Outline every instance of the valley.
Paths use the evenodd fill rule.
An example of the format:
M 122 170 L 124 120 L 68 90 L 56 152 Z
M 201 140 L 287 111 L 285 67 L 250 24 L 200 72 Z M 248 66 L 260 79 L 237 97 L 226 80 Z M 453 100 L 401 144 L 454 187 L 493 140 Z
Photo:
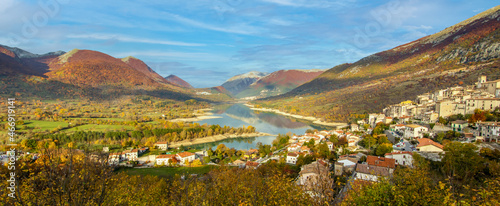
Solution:
M 83 2 L 48 6 L 39 2 L 41 9 L 59 9 L 43 24 L 36 25 L 37 32 L 23 41 L 6 41 L 18 34 L 6 34 L 7 40 L 0 38 L 0 183 L 7 193 L 0 194 L 0 205 L 500 205 L 500 175 L 500 8 L 498 4 L 486 10 L 452 2 L 425 3 L 397 2 L 404 12 L 398 14 L 381 2 L 335 2 L 267 1 L 251 2 L 225 1 L 208 2 L 123 2 L 110 8 L 103 3 L 92 2 L 110 11 L 96 13 Z M 443 3 L 458 16 L 425 22 L 432 13 L 430 8 Z M 352 41 L 360 36 L 349 31 L 365 28 L 369 44 L 361 46 Z M 67 12 L 81 6 L 74 14 L 85 11 L 86 18 L 74 19 Z M 7 2 L 5 7 L 31 5 L 27 2 L 16 4 Z M 84 23 L 86 19 L 99 18 L 99 24 Z M 367 32 L 372 26 L 380 26 L 379 32 Z M 8 30 L 15 23 L 0 22 Z M 71 33 L 71 25 L 78 25 L 77 33 Z

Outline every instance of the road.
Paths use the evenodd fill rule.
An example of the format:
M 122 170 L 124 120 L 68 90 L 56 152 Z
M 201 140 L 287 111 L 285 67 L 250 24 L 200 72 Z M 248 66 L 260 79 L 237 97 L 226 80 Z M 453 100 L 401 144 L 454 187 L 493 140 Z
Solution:
M 404 145 L 402 147 L 398 147 L 395 145 L 392 147 L 396 150 L 403 151 L 416 151 L 416 149 L 412 149 L 411 144 L 409 141 L 405 140 L 403 141 Z

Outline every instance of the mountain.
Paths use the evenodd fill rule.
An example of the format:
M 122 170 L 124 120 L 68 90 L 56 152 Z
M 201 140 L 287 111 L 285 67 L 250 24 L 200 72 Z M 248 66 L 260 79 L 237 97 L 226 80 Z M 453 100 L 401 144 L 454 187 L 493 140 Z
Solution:
M 124 95 L 145 95 L 182 101 L 193 99 L 204 101 L 212 101 L 211 98 L 196 97 L 193 90 L 172 84 L 155 72 L 142 61 L 133 57 L 129 57 L 121 59 L 96 51 L 75 49 L 69 52 L 53 52 L 41 55 L 31 53 L 21 49 L 5 46 L 0 46 L 0 87 L 4 88 L 0 92 L 0 96 L 18 96 L 27 98 L 48 99 L 59 99 L 63 98 L 78 99 L 82 98 L 108 100 L 120 97 Z M 226 98 L 231 98 L 226 95 L 222 95 Z
M 483 74 L 494 79 L 499 78 L 500 36 L 500 6 L 497 6 L 435 34 L 427 36 L 400 46 L 368 56 L 354 63 L 338 65 L 320 75 L 313 80 L 300 86 L 285 94 L 256 102 L 264 107 L 277 108 L 289 112 L 309 116 L 316 116 L 328 121 L 347 121 L 352 117 L 353 113 L 380 112 L 385 106 L 409 99 L 413 99 L 420 94 L 460 84 L 472 84 L 476 81 L 478 75 Z
M 144 74 L 154 80 L 161 83 L 168 83 L 170 82 L 158 74 L 153 70 L 146 64 L 141 60 L 138 59 L 134 57 L 128 56 L 130 57 L 122 58 L 121 60 L 131 67 Z
M 15 75 L 19 74 L 30 75 L 43 76 L 48 70 L 47 62 L 51 61 L 53 58 L 57 57 L 57 54 L 62 54 L 65 52 L 52 52 L 42 55 L 33 54 L 18 48 L 11 47 L 0 45 L 0 74 L 5 75 Z
M 2 47 L 5 49 L 10 51 L 16 55 L 17 57 L 22 59 L 27 58 L 37 58 L 49 56 L 59 56 L 65 53 L 64 51 L 48 52 L 50 53 L 42 54 L 34 54 L 32 53 L 16 47 L 11 47 L 3 45 L 0 45 L 0 47 Z
M 235 95 L 240 98 L 249 97 L 266 97 L 278 95 L 288 92 L 300 85 L 301 85 L 313 79 L 324 72 L 325 70 L 314 69 L 310 70 L 281 70 L 274 72 L 259 79 L 255 82 L 248 86 L 248 88 Z
M 170 75 L 167 77 L 165 77 L 166 81 L 172 84 L 177 85 L 184 88 L 193 88 L 192 85 L 191 85 L 187 82 L 180 78 L 174 75 Z
M 57 80 L 65 83 L 69 83 L 81 86 L 92 86 L 92 87 L 108 85 L 133 87 L 134 86 L 141 86 L 152 87 L 161 85 L 159 83 L 144 73 L 146 71 L 140 71 L 121 60 L 100 52 L 88 50 L 81 50 L 75 49 L 65 54 L 60 56 L 49 63 L 50 71 L 46 75 L 51 79 Z
M 236 95 L 242 91 L 248 88 L 251 84 L 255 82 L 261 78 L 267 75 L 268 73 L 253 71 L 243 74 L 237 75 L 231 78 L 224 83 L 223 82 L 222 86 L 234 95 Z

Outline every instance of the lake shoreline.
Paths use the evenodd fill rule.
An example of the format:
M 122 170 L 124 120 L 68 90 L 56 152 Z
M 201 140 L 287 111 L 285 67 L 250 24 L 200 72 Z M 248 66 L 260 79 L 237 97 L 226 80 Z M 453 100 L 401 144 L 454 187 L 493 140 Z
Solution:
M 234 134 L 228 134 L 209 136 L 207 137 L 190 140 L 185 140 L 177 142 L 170 143 L 169 146 L 170 147 L 188 146 L 201 144 L 215 142 L 228 139 L 239 138 L 248 138 L 252 137 L 269 136 L 276 136 L 278 135 L 267 134 L 269 133 L 257 132 L 252 132 L 254 133 Z
M 301 119 L 305 120 L 310 121 L 314 124 L 323 125 L 321 126 L 340 127 L 347 127 L 348 125 L 347 123 L 339 122 L 325 122 L 315 117 L 305 116 L 292 114 L 280 111 L 281 110 L 266 108 L 255 108 L 255 106 L 247 103 L 243 105 L 248 107 L 252 110 L 258 111 L 269 112 L 275 113 L 280 115 L 292 117 L 297 119 Z
M 202 109 L 198 110 L 193 113 L 196 117 L 186 118 L 178 118 L 170 120 L 168 121 L 175 122 L 193 122 L 205 120 L 210 119 L 212 119 L 223 118 L 219 116 L 214 116 L 213 113 L 209 112 L 205 112 L 213 110 L 213 108 L 205 108 L 207 109 Z M 202 112 L 204 113 L 199 113 Z

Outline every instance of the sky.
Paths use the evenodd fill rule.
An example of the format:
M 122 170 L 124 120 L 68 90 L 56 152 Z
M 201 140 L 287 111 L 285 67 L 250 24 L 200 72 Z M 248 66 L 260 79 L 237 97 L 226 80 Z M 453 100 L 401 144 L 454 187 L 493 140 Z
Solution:
M 497 5 L 496 1 L 486 0 L 394 0 L 390 1 L 370 0 L 231 0 L 146 0 L 134 1 L 102 0 L 98 1 L 90 0 L 81 1 L 71 0 L 0 0 L 0 44 L 17 47 L 38 54 L 61 50 L 68 51 L 76 48 L 99 51 L 118 58 L 133 56 L 142 60 L 162 76 L 176 75 L 198 88 L 218 86 L 233 76 L 251 71 L 271 72 L 283 69 L 327 69 L 343 63 L 352 63 L 366 56 L 383 51 L 437 32 Z

